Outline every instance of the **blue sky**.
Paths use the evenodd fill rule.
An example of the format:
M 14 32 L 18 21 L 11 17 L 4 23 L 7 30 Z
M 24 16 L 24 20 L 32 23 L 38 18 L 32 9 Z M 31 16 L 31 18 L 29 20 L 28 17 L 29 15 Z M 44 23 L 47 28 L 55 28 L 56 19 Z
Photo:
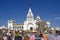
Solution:
M 51 24 L 51 26 L 60 26 L 60 1 L 58 0 L 0 0 L 0 25 L 7 25 L 9 19 L 15 19 L 16 23 L 24 23 L 22 22 L 26 19 L 27 13 L 29 7 L 29 3 L 31 3 L 31 5 L 30 8 L 31 6 L 35 19 L 38 14 L 40 16 L 42 20 L 50 20 Z

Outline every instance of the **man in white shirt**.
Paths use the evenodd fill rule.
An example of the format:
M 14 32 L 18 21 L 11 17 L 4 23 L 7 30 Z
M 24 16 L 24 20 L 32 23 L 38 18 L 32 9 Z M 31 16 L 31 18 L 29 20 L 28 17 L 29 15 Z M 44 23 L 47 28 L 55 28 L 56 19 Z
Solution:
M 50 33 L 48 35 L 48 40 L 56 40 L 56 36 L 54 35 L 56 35 L 56 31 L 53 29 L 51 29 Z

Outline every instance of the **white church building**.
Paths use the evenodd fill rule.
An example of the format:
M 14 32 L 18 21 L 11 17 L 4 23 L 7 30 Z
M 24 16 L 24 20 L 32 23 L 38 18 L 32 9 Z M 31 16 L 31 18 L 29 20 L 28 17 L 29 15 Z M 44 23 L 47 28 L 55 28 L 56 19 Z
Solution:
M 24 30 L 30 30 L 31 26 L 34 30 L 35 29 L 37 28 L 36 23 L 34 19 L 34 16 L 32 12 L 31 8 L 29 8 L 26 21 L 24 21 L 24 26 L 23 24 Z
M 23 24 L 16 24 L 14 20 L 8 20 L 8 29 L 13 30 L 23 30 L 21 29 L 26 30 L 30 30 L 30 28 L 33 28 L 33 30 L 37 28 L 38 26 L 36 24 L 38 18 L 41 22 L 41 20 L 39 16 L 38 15 L 36 19 L 34 19 L 34 16 L 32 11 L 30 7 L 27 14 L 27 17 L 25 21 L 24 20 Z M 47 22 L 47 25 L 50 26 L 50 22 Z

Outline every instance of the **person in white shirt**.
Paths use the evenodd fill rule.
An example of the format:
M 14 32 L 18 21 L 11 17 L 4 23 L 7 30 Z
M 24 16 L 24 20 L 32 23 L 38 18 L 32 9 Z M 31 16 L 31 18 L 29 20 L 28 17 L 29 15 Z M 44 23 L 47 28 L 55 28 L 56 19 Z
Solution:
M 53 28 L 51 31 L 50 29 L 50 33 L 48 35 L 48 40 L 56 40 L 56 32 Z

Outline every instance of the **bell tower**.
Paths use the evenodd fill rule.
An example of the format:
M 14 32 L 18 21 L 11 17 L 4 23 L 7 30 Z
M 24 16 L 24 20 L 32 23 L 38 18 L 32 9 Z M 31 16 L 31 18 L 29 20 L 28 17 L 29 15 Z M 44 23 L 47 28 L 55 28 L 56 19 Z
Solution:
M 31 8 L 29 8 L 27 16 L 27 20 L 30 21 L 34 20 L 34 16 L 32 12 Z
M 13 30 L 13 24 L 16 22 L 12 19 L 10 20 L 8 20 L 8 28 L 9 30 Z

